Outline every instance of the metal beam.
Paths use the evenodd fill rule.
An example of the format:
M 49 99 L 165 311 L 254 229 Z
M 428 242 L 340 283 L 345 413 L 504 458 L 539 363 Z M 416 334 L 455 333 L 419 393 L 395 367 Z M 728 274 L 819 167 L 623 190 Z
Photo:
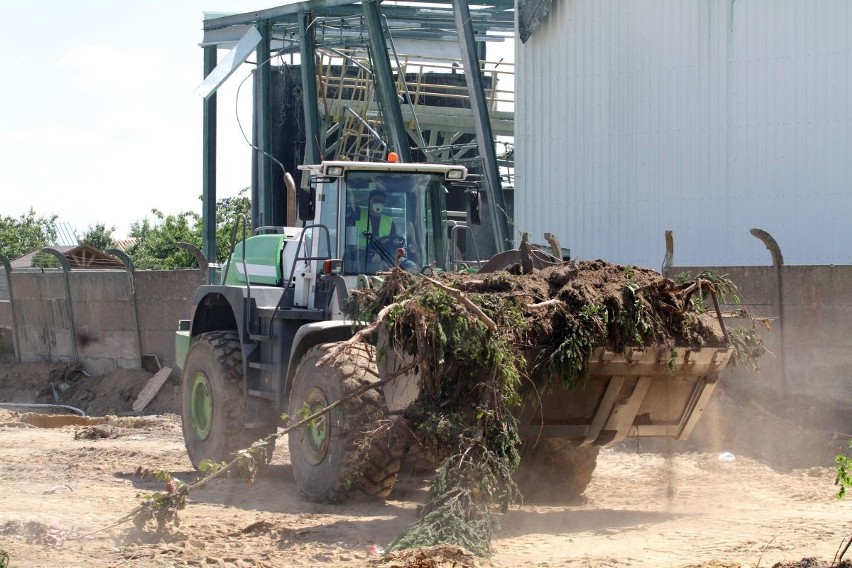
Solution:
M 190 243 L 182 242 L 175 243 L 177 247 L 191 254 L 196 260 L 203 275 L 204 281 L 209 281 L 208 275 L 209 267 L 209 263 L 202 252 L 202 251 Z
M 252 229 L 273 224 L 272 189 L 272 167 L 271 152 L 272 148 L 271 139 L 271 75 L 270 52 L 270 22 L 266 20 L 258 22 L 257 26 L 262 37 L 257 48 L 257 64 L 254 83 L 255 88 L 254 107 L 255 123 L 257 128 L 257 132 L 254 152 L 257 158 L 257 186 L 256 191 L 257 199 L 252 199 Z
M 208 19 L 204 21 L 203 26 L 205 31 L 236 25 L 246 24 L 266 20 L 274 20 L 287 17 L 302 12 L 320 8 L 326 8 L 354 4 L 354 0 L 314 0 L 305 2 L 300 2 L 263 10 Z
M 196 88 L 195 93 L 207 98 L 213 95 L 218 89 L 245 61 L 262 39 L 261 35 L 253 25 L 243 35 L 235 47 L 228 52 L 221 62 L 217 64 L 213 70 L 207 73 L 202 83 Z
M 778 327 L 780 336 L 781 354 L 782 396 L 786 397 L 788 390 L 786 355 L 785 327 L 784 292 L 783 268 L 784 262 L 783 255 L 779 245 L 772 235 L 763 229 L 753 228 L 749 231 L 753 236 L 761 240 L 771 254 L 773 264 L 776 274 L 777 291 L 776 298 L 778 309 Z
M 207 257 L 215 262 L 217 258 L 216 245 L 216 159 L 217 137 L 217 95 L 213 93 L 203 101 L 202 183 L 202 249 Z M 204 47 L 204 74 L 206 78 L 217 66 L 217 47 Z
M 231 14 L 213 18 L 208 18 L 203 21 L 203 31 L 208 32 L 234 26 L 248 25 L 262 20 L 269 20 L 274 22 L 291 21 L 295 14 L 312 11 L 332 17 L 350 15 L 349 7 L 357 6 L 357 0 L 310 0 L 289 4 L 264 10 L 237 14 Z M 436 27 L 443 27 L 446 21 L 452 21 L 449 16 L 451 9 L 450 2 L 427 0 L 420 2 L 415 0 L 403 6 L 388 5 L 385 10 L 389 17 L 400 18 L 416 18 L 427 22 L 434 21 Z M 495 25 L 510 31 L 514 28 L 514 0 L 489 0 L 485 2 L 473 2 L 477 9 L 473 15 L 474 23 L 486 23 L 492 30 Z
M 367 0 L 362 4 L 368 31 L 374 79 L 382 113 L 382 121 L 391 146 L 391 150 L 397 153 L 401 162 L 412 162 L 412 156 L 398 98 L 382 24 L 378 0 Z
M 304 159 L 307 164 L 318 164 L 322 158 L 322 149 L 325 145 L 325 140 L 320 138 L 321 128 L 317 103 L 318 97 L 316 83 L 316 61 L 315 57 L 316 49 L 314 29 L 312 25 L 312 13 L 300 14 L 299 21 L 302 89 L 303 107 L 305 119 L 304 124 L 306 140 Z
M 483 84 L 471 20 L 470 12 L 467 0 L 454 0 L 453 7 L 465 75 L 468 88 L 478 146 L 483 165 L 486 187 L 489 197 L 492 225 L 497 253 L 510 249 L 511 235 L 509 227 L 507 210 L 503 193 L 493 136 L 490 123 Z

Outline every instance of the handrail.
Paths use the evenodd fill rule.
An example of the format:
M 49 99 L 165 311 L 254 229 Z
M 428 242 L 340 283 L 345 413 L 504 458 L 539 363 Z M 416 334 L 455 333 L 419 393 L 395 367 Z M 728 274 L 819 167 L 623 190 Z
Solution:
M 452 270 L 456 271 L 460 263 L 470 264 L 480 268 L 485 262 L 481 259 L 473 232 L 471 227 L 465 223 L 455 221 L 450 233 L 452 250 Z M 473 250 L 476 260 L 468 260 L 463 257 L 459 260 L 456 255 L 458 249 L 457 245 L 458 235 L 460 231 L 466 231 L 469 235 L 468 242 L 473 244 Z
M 405 94 L 405 90 L 437 96 L 448 96 L 447 92 L 458 91 L 454 98 L 468 98 L 466 85 L 463 81 L 458 85 L 451 85 L 429 82 L 430 73 L 461 73 L 461 58 L 424 57 L 412 54 L 407 54 L 392 62 L 396 64 L 400 94 Z M 514 107 L 514 63 L 502 61 L 481 61 L 480 73 L 492 78 L 492 84 L 487 89 L 492 110 L 501 110 L 512 111 Z M 326 85 L 332 80 L 338 83 L 333 86 L 360 89 L 368 88 L 371 81 L 368 77 L 350 77 L 343 74 L 336 77 L 331 77 L 332 60 L 336 58 L 353 62 L 359 67 L 368 72 L 368 68 L 359 62 L 357 57 L 338 50 L 324 48 L 320 51 L 323 58 L 329 62 L 322 66 L 325 72 L 319 77 L 322 84 Z M 400 81 L 407 75 L 414 75 L 416 79 L 412 81 Z M 505 82 L 509 82 L 512 88 L 498 88 Z M 506 105 L 505 109 L 498 109 L 498 105 Z M 345 70 L 345 65 L 339 66 Z M 426 88 L 435 90 L 423 90 Z
M 227 281 L 227 276 L 230 268 L 234 250 L 236 246 L 235 240 L 238 227 L 242 224 L 242 239 L 241 244 L 242 254 L 241 263 L 243 267 L 243 272 L 245 280 L 246 296 L 246 304 L 250 306 L 251 294 L 251 286 L 247 266 L 245 260 L 245 245 L 247 237 L 246 231 L 247 223 L 245 214 L 239 214 L 232 230 L 231 237 L 231 244 L 224 274 L 221 280 L 221 285 L 226 285 Z M 249 328 L 248 315 L 249 309 L 243 309 L 243 331 L 248 332 Z
M 303 227 L 303 228 L 300 234 L 297 251 L 297 255 L 294 259 L 289 276 L 287 280 L 288 286 L 295 273 L 296 266 L 300 260 L 304 261 L 317 260 L 326 260 L 331 258 L 330 233 L 328 227 L 323 224 L 310 224 Z M 305 235 L 308 230 L 318 229 L 325 232 L 326 240 L 327 241 L 326 248 L 328 252 L 328 256 L 316 256 L 318 257 L 308 256 L 300 257 L 298 251 L 302 248 Z
M 328 227 L 322 224 L 309 224 L 302 228 L 297 246 L 296 253 L 289 275 L 285 283 L 282 282 L 284 291 L 280 296 L 273 312 L 273 315 L 280 310 L 284 300 L 287 295 L 286 290 L 290 287 L 290 283 L 295 273 L 295 269 L 299 261 L 324 260 L 331 258 L 330 235 Z M 328 255 L 324 257 L 319 256 L 315 257 L 311 256 L 299 256 L 299 252 L 302 248 L 304 244 L 305 234 L 309 230 L 318 229 L 325 232 Z M 272 338 L 272 327 L 270 324 L 267 337 Z

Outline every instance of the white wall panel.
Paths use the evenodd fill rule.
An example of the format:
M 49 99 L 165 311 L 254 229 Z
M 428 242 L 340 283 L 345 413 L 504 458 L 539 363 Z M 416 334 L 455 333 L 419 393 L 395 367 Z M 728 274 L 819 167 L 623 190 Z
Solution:
M 543 242 L 543 232 L 555 232 L 576 258 L 595 258 L 659 268 L 664 255 L 664 230 L 674 230 L 676 264 L 766 264 L 770 257 L 761 243 L 748 234 L 751 227 L 767 230 L 777 239 L 788 264 L 852 264 L 852 205 L 849 192 L 852 173 L 852 46 L 847 33 L 852 27 L 852 2 L 837 0 L 554 0 L 551 14 L 525 45 L 516 40 L 516 154 L 515 229 L 530 232 L 533 242 Z

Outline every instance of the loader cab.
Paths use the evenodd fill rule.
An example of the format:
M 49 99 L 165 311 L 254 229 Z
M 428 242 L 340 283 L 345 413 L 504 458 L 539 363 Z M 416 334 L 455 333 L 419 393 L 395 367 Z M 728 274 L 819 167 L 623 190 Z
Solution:
M 330 257 L 342 260 L 341 274 L 346 275 L 372 275 L 389 270 L 398 262 L 403 269 L 413 273 L 431 269 L 447 270 L 448 264 L 447 213 L 446 200 L 447 184 L 466 177 L 465 167 L 428 164 L 396 164 L 353 162 L 325 162 L 319 166 L 305 166 L 311 171 L 310 188 L 300 203 L 300 218 L 328 228 L 331 244 Z M 305 219 L 304 209 L 311 210 L 312 217 Z

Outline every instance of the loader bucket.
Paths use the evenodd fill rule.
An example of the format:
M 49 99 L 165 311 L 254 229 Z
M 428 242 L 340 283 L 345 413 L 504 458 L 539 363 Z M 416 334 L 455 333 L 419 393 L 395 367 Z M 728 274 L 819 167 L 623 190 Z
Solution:
M 573 438 L 585 445 L 602 445 L 620 441 L 627 437 L 661 437 L 686 441 L 703 413 L 716 386 L 719 374 L 730 360 L 732 350 L 727 348 L 655 348 L 617 352 L 604 348 L 595 349 L 588 361 L 588 375 L 584 384 L 572 390 L 557 387 L 534 403 L 527 403 L 520 413 L 521 435 Z
M 655 347 L 618 353 L 606 348 L 595 348 L 587 363 L 588 373 L 584 383 L 572 389 L 562 387 L 557 379 L 552 390 L 523 405 L 518 413 L 521 437 L 550 437 L 571 438 L 583 445 L 602 445 L 620 441 L 629 436 L 687 439 L 706 408 L 717 383 L 718 376 L 730 360 L 732 350 L 725 348 L 659 348 Z M 419 391 L 418 380 L 415 371 L 407 371 L 386 384 L 383 391 L 390 411 L 401 411 L 416 399 Z M 413 355 L 395 353 L 380 330 L 380 345 L 379 356 L 380 374 L 384 379 L 413 362 Z

